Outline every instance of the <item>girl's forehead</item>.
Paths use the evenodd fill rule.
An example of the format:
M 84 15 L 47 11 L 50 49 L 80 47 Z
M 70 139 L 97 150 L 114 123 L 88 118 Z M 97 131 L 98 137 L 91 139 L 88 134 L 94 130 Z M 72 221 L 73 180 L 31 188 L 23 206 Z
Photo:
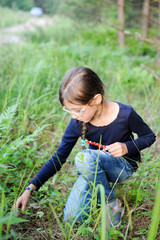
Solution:
M 71 103 L 67 101 L 64 101 L 64 106 L 69 109 L 74 109 L 83 107 L 83 105 L 81 104 L 75 103 Z

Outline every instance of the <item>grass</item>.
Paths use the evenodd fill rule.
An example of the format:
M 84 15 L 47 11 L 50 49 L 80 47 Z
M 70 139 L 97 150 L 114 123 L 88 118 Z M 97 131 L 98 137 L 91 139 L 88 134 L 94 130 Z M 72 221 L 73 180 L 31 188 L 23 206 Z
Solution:
M 79 25 L 71 20 L 57 17 L 55 25 L 44 30 L 39 29 L 31 34 L 26 34 L 27 41 L 20 45 L 5 45 L 0 47 L 0 94 L 1 98 L 0 105 L 0 113 L 16 106 L 13 115 L 3 122 L 5 129 L 0 129 L 0 139 L 1 157 L 0 162 L 2 166 L 0 179 L 1 207 L 1 220 L 10 213 L 14 202 L 24 187 L 53 153 L 61 141 L 61 137 L 69 120 L 69 116 L 62 111 L 58 98 L 58 90 L 64 74 L 68 69 L 76 65 L 85 65 L 95 70 L 104 82 L 108 99 L 119 101 L 133 106 L 151 127 L 158 136 L 160 129 L 159 108 L 160 98 L 159 93 L 160 87 L 159 82 L 143 67 L 142 63 L 151 68 L 160 76 L 160 72 L 155 63 L 156 49 L 149 44 L 143 43 L 128 37 L 126 48 L 120 49 L 117 45 L 117 34 L 115 30 L 105 25 Z M 56 176 L 51 179 L 32 197 L 26 214 L 23 218 L 30 221 L 23 223 L 6 225 L 2 220 L 0 227 L 0 237 L 10 234 L 13 239 L 33 239 L 38 236 L 44 239 L 54 238 L 61 239 L 105 239 L 105 232 L 103 226 L 105 218 L 102 214 L 102 221 L 98 218 L 99 210 L 94 210 L 91 217 L 83 224 L 70 226 L 63 221 L 63 209 L 70 191 L 77 177 L 73 161 L 75 154 L 81 149 L 78 141 L 67 162 Z M 117 194 L 125 203 L 127 212 L 121 225 L 118 229 L 111 229 L 108 239 L 138 239 L 142 236 L 151 239 L 152 233 L 157 231 L 157 240 L 160 233 L 157 226 L 159 220 L 156 213 L 158 208 L 159 194 L 158 186 L 160 173 L 159 146 L 158 141 L 155 145 L 143 152 L 143 162 L 130 181 L 120 184 L 116 190 Z M 16 139 L 21 140 L 33 135 L 39 126 L 42 131 L 37 132 L 38 140 L 26 141 L 13 148 Z
M 0 29 L 2 28 L 6 28 L 11 26 L 23 23 L 27 20 L 28 20 L 30 16 L 28 12 L 26 12 L 18 10 L 14 10 L 14 11 L 6 7 L 6 8 L 0 6 Z

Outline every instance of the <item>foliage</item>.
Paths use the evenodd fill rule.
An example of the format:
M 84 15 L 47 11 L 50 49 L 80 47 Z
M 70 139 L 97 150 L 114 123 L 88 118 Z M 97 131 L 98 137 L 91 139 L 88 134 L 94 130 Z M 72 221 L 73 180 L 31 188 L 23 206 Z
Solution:
M 43 30 L 38 28 L 36 32 L 25 34 L 26 42 L 20 45 L 11 44 L 0 47 L 1 56 L 0 61 L 0 93 L 1 97 L 0 106 L 0 137 L 1 149 L 0 156 L 1 172 L 0 179 L 1 203 L 2 223 L 0 227 L 2 235 L 9 234 L 13 231 L 18 235 L 23 234 L 29 226 L 27 221 L 18 225 L 10 224 L 6 228 L 5 220 L 11 213 L 13 203 L 17 197 L 46 160 L 51 156 L 60 143 L 62 135 L 70 117 L 62 110 L 58 100 L 58 91 L 61 81 L 66 70 L 76 65 L 85 65 L 94 69 L 103 81 L 106 87 L 106 94 L 108 99 L 114 100 L 130 104 L 138 111 L 155 132 L 157 136 L 160 132 L 159 105 L 160 98 L 159 94 L 160 86 L 152 74 L 145 66 L 154 70 L 159 75 L 155 61 L 156 48 L 150 44 L 139 42 L 131 37 L 127 37 L 127 46 L 121 50 L 117 45 L 117 31 L 105 24 L 96 24 L 86 23 L 81 25 L 69 18 L 56 16 L 54 25 Z M 77 176 L 73 161 L 75 152 L 79 151 L 79 141 L 64 167 L 32 197 L 31 201 L 34 206 L 28 206 L 30 213 L 28 217 L 32 225 L 32 236 L 27 236 L 33 239 L 37 237 L 39 230 L 41 235 L 46 234 L 44 239 L 55 238 L 64 239 L 65 235 L 71 239 L 103 239 L 105 232 L 102 227 L 105 222 L 98 217 L 101 208 L 97 209 L 96 204 L 93 200 L 93 210 L 89 219 L 82 225 L 74 224 L 70 226 L 63 221 L 63 210 L 67 198 Z M 145 221 L 145 228 L 135 224 L 136 219 L 151 215 L 160 174 L 160 169 L 158 145 L 154 145 L 150 150 L 143 151 L 143 161 L 138 170 L 128 182 L 120 184 L 116 191 L 119 197 L 124 199 L 127 211 L 121 226 L 117 229 L 112 229 L 109 233 L 110 239 L 135 239 L 141 235 L 146 238 L 148 233 L 150 221 Z M 153 222 L 152 229 L 157 229 L 157 223 Z M 152 220 L 157 215 L 153 212 Z M 47 124 L 49 125 L 44 129 L 42 127 Z M 159 208 L 156 202 L 155 209 Z
M 113 22 L 113 16 L 117 19 L 117 14 L 113 9 L 116 7 L 117 1 L 106 0 L 102 0 L 98 1 L 92 0 L 86 2 L 85 0 L 77 1 L 79 0 L 60 0 L 62 1 L 54 0 L 16 0 L 12 1 L 6 0 L 0 0 L 0 6 L 6 7 L 28 11 L 33 7 L 39 7 L 43 9 L 44 13 L 51 14 L 62 14 L 66 16 L 74 19 L 78 19 L 80 21 L 104 21 L 106 18 L 109 23 L 111 18 Z M 141 24 L 142 2 L 129 0 L 131 1 L 125 2 L 125 13 L 126 27 L 133 28 L 138 28 Z M 155 9 L 158 9 L 158 4 L 155 0 L 150 2 L 151 10 L 151 16 L 155 18 L 159 18 L 156 12 Z M 150 21 L 150 25 L 154 25 L 152 21 Z
M 28 144 L 36 140 L 36 138 L 39 134 L 46 126 L 46 124 L 42 127 L 37 128 L 32 134 L 25 137 L 20 137 L 14 140 L 15 136 L 12 136 L 11 132 L 13 128 L 13 122 L 14 124 L 13 118 L 15 121 L 15 115 L 17 110 L 18 104 L 14 104 L 13 106 L 7 108 L 0 116 L 0 173 L 1 177 L 6 175 L 13 174 L 16 167 L 17 163 L 19 163 L 18 161 L 14 163 L 14 168 L 10 168 L 9 165 L 10 163 L 12 167 L 13 161 L 9 160 L 13 157 L 15 151 L 21 148 L 26 144 Z M 27 221 L 20 218 L 17 218 L 16 215 L 13 210 L 13 206 L 9 213 L 5 210 L 9 208 L 9 206 L 7 206 L 7 203 L 5 195 L 6 189 L 6 185 L 9 177 L 7 177 L 4 184 L 0 186 L 1 199 L 0 210 L 0 236 L 2 239 L 2 231 L 3 225 L 7 225 L 6 236 L 10 236 L 9 233 L 10 225 L 20 222 L 24 222 Z
M 1 201 L 0 206 L 0 238 L 3 239 L 8 239 L 12 236 L 16 236 L 16 235 L 13 231 L 11 235 L 9 232 L 10 226 L 13 224 L 18 223 L 25 222 L 28 221 L 17 217 L 16 215 L 17 215 L 13 210 L 12 208 L 9 213 L 5 210 L 7 210 L 7 203 L 6 199 L 7 200 L 4 193 L 4 189 L 2 189 Z M 3 227 L 5 228 L 6 225 L 6 233 L 4 237 L 3 231 Z
M 18 0 L 11 1 L 9 0 L 0 0 L 0 5 L 4 7 L 8 7 L 16 9 L 26 10 L 27 11 L 31 9 L 34 5 L 34 0 L 22 0 L 24 1 Z
M 13 127 L 12 125 L 13 123 L 13 119 L 18 105 L 16 104 L 10 107 L 0 115 L 0 135 L 1 139 L 0 154 L 0 161 L 2 164 L 6 162 L 9 163 L 9 159 L 10 155 L 14 152 L 19 148 L 23 147 L 24 145 L 34 141 L 38 135 L 46 126 L 45 124 L 43 127 L 41 127 L 37 128 L 32 134 L 27 136 L 24 139 L 22 136 L 14 140 L 13 140 L 11 136 L 9 136 Z
M 62 14 L 68 15 L 68 8 L 70 12 L 70 16 L 74 18 L 82 19 L 83 18 L 92 20 L 96 18 L 96 19 L 100 19 L 103 8 L 102 7 L 103 1 L 99 1 L 98 3 L 94 0 L 87 2 L 83 0 L 81 1 L 74 0 L 70 0 L 64 1 L 65 0 L 60 1 L 56 0 L 44 0 L 46 1 L 38 0 L 16 0 L 12 1 L 4 0 L 0 0 L 0 5 L 4 7 L 8 7 L 16 9 L 29 10 L 33 7 L 35 6 L 37 7 L 41 7 L 45 13 L 54 14 L 59 12 L 60 13 L 64 13 Z
M 58 12 L 60 6 L 64 1 L 65 0 L 58 1 L 60 0 L 44 0 L 46 1 L 40 0 L 34 0 L 34 3 L 36 7 L 38 7 L 42 8 L 45 13 L 50 14 L 54 14 Z
M 3 28 L 18 24 L 23 23 L 30 17 L 28 13 L 18 10 L 14 10 L 14 11 L 7 7 L 3 8 L 0 6 L 0 29 Z
M 79 1 L 75 0 L 67 0 L 69 1 L 64 1 L 63 4 L 60 5 L 59 9 L 59 13 L 61 13 L 67 16 L 68 16 L 68 10 L 71 18 L 76 19 L 82 20 L 97 21 L 99 20 L 100 22 L 103 13 L 103 9 L 104 3 L 102 0 L 98 1 L 94 0 L 87 1 L 87 2 L 84 0 Z
M 149 240 L 157 238 L 156 237 L 156 236 L 160 222 L 160 213 L 159 215 L 160 211 L 160 190 L 159 186 L 160 184 L 160 180 L 159 183 L 156 185 L 158 186 L 157 190 L 157 194 L 155 200 L 155 204 L 152 215 L 152 219 L 150 228 L 149 232 L 148 237 L 147 239 Z

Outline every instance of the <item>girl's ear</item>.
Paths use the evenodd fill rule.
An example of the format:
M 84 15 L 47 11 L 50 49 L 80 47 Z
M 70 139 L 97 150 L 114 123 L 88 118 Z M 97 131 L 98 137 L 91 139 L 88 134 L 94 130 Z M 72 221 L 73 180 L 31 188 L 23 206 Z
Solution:
M 90 104 L 91 105 L 97 105 L 101 104 L 102 100 L 102 95 L 100 94 L 96 94 L 93 98 Z

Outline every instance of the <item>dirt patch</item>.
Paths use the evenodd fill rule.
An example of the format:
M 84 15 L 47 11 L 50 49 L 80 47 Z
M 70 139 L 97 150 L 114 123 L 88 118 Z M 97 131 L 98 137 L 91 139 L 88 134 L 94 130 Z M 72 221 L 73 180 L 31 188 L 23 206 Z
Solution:
M 151 212 L 153 208 L 153 204 L 142 204 L 137 210 L 134 217 L 134 229 L 133 233 L 134 231 L 134 236 L 138 237 L 143 236 L 143 238 L 142 239 L 146 237 L 146 233 L 149 229 L 151 220 Z

